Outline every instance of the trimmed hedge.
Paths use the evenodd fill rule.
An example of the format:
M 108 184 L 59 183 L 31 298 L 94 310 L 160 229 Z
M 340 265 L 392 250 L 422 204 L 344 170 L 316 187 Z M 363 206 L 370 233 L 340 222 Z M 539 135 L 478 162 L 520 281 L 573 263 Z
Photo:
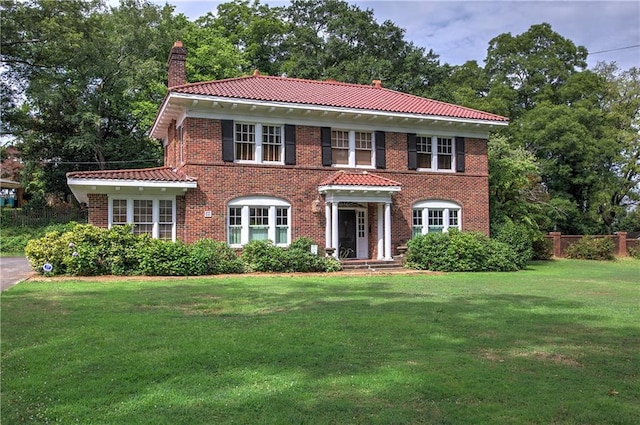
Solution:
M 47 233 L 44 237 L 29 241 L 25 249 L 25 253 L 33 269 L 48 275 L 75 275 L 79 276 L 102 275 L 146 275 L 187 276 L 242 273 L 246 271 L 289 272 L 336 271 L 341 269 L 341 263 L 335 259 L 316 256 L 309 251 L 313 241 L 302 238 L 292 243 L 289 249 L 279 248 L 267 241 L 258 241 L 247 244 L 241 257 L 225 243 L 206 239 L 190 244 L 153 239 L 146 235 L 133 235 L 131 226 L 116 226 L 111 229 L 100 228 L 92 225 L 76 225 L 72 230 L 65 232 L 56 231 Z M 48 271 L 44 270 L 45 263 Z
M 614 255 L 615 243 L 609 238 L 586 236 L 567 247 L 565 251 L 565 257 L 572 259 L 577 259 L 596 260 L 609 261 L 615 259 Z
M 474 232 L 460 232 L 455 229 L 445 233 L 430 233 L 415 237 L 408 242 L 407 266 L 414 269 L 425 270 L 455 272 L 500 271 L 515 271 L 525 267 L 526 263 L 511 246 L 503 242 L 491 239 L 482 233 Z

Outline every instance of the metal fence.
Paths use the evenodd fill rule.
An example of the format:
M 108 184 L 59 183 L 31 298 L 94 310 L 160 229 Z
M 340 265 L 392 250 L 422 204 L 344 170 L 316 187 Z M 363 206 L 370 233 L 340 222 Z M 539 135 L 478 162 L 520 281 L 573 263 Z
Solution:
M 88 211 L 77 209 L 61 210 L 63 211 L 53 209 L 31 210 L 8 208 L 0 208 L 0 226 L 5 227 L 23 227 L 27 226 L 34 227 L 44 226 L 56 223 L 67 223 L 73 221 L 80 223 L 87 223 L 88 219 Z

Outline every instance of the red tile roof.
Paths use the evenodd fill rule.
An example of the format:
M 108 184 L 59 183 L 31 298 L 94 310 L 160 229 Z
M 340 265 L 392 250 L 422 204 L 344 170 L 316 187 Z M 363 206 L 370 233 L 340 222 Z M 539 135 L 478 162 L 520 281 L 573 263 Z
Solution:
M 339 171 L 319 184 L 319 186 L 339 185 L 352 186 L 380 186 L 384 187 L 401 186 L 401 184 L 392 180 L 373 174 L 366 172 L 353 172 Z
M 334 81 L 318 81 L 293 78 L 254 75 L 236 78 L 190 84 L 174 87 L 169 92 L 197 95 L 202 95 L 262 101 L 333 107 L 340 107 L 385 112 L 402 113 L 507 122 L 509 118 L 464 107 L 416 96 L 380 87 L 377 83 L 372 86 L 343 83 Z
M 67 173 L 67 178 L 78 179 L 116 180 L 133 180 L 144 181 L 167 182 L 194 182 L 198 179 L 189 176 L 178 170 L 173 169 L 169 167 L 155 167 L 157 168 L 137 169 L 115 170 L 83 171 L 84 172 L 71 172 Z

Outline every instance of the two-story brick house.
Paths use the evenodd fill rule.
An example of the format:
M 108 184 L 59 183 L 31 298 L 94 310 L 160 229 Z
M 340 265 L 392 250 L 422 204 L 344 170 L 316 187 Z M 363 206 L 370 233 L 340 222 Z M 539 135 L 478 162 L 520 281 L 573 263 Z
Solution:
M 310 237 L 322 246 L 335 249 L 334 255 L 353 258 L 391 259 L 398 247 L 416 234 L 455 228 L 489 232 L 487 136 L 491 130 L 508 124 L 505 117 L 385 89 L 378 80 L 370 86 L 259 75 L 191 84 L 185 84 L 186 50 L 176 41 L 169 55 L 169 89 L 149 134 L 164 143 L 164 168 L 68 173 L 68 184 L 79 201 L 88 203 L 90 223 L 104 227 L 133 222 L 137 233 L 151 233 L 154 237 L 192 242 L 205 237 L 225 241 L 238 249 L 253 239 L 268 239 L 283 247 L 299 237 Z

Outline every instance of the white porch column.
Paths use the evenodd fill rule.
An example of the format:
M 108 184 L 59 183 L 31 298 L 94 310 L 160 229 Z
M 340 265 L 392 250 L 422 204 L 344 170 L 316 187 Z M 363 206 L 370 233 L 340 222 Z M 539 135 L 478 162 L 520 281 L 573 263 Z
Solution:
M 339 252 L 338 247 L 339 243 L 338 222 L 338 202 L 332 202 L 332 217 L 331 221 L 332 243 L 332 247 L 335 249 L 334 254 L 334 258 L 339 258 Z
M 384 260 L 392 260 L 391 251 L 391 203 L 385 203 L 384 208 L 384 222 L 385 220 L 384 227 Z
M 383 204 L 378 202 L 377 207 L 377 259 L 381 261 L 384 257 L 384 233 Z
M 329 248 L 332 247 L 332 228 L 331 205 L 328 201 L 325 204 L 325 248 Z

